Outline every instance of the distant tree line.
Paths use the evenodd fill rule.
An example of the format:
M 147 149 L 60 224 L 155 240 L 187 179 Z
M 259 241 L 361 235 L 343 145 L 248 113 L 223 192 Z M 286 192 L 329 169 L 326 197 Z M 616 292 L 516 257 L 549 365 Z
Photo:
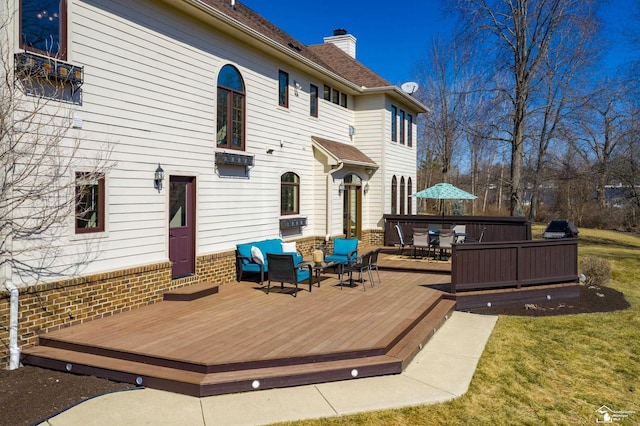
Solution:
M 614 71 L 604 66 L 603 59 L 610 46 L 598 15 L 602 3 L 595 0 L 456 0 L 446 10 L 457 24 L 450 38 L 434 40 L 428 55 L 416 65 L 415 74 L 422 90 L 415 94 L 431 111 L 423 115 L 419 124 L 417 190 L 442 181 L 450 182 L 478 195 L 477 201 L 464 203 L 466 214 L 524 216 L 535 222 L 565 217 L 580 226 L 637 229 L 640 221 L 640 52 L 640 0 L 635 2 L 634 26 L 626 28 L 625 46 L 635 51 L 635 60 Z M 417 209 L 426 212 L 440 211 L 436 204 L 421 200 Z

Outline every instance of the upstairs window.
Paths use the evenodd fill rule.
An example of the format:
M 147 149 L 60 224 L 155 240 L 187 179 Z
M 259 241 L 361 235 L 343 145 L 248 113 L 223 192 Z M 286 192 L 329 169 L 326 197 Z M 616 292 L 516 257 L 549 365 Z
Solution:
M 76 234 L 85 233 L 103 232 L 105 228 L 104 224 L 105 194 L 104 176 L 89 173 L 77 172 L 75 176 L 76 180 L 75 184 L 76 188 L 75 192 L 76 198 L 75 227 Z
M 397 107 L 392 105 L 391 108 L 391 140 L 395 142 L 397 142 L 397 120 L 398 112 Z
M 413 143 L 413 118 L 411 114 L 407 114 L 407 146 L 412 147 Z
M 330 101 L 331 99 L 331 87 L 327 85 L 324 85 L 323 99 L 327 101 Z
M 289 104 L 289 92 L 288 88 L 289 84 L 289 76 L 287 72 L 280 70 L 279 73 L 279 82 L 278 97 L 278 101 L 279 105 L 283 107 L 288 108 Z
M 340 93 L 338 90 L 334 89 L 332 91 L 332 103 L 339 105 L 340 101 Z
M 310 86 L 310 116 L 314 117 L 318 117 L 318 97 L 319 91 L 318 87 L 312 84 Z
M 244 133 L 245 121 L 245 91 L 242 77 L 238 70 L 232 65 L 225 65 L 220 71 L 218 78 L 217 97 L 217 130 L 216 139 L 217 147 L 241 150 L 245 150 L 245 137 Z
M 347 108 L 347 94 L 343 93 L 341 95 L 341 99 L 340 104 L 342 107 Z
M 20 3 L 20 46 L 22 49 L 62 59 L 66 59 L 67 50 L 66 23 L 66 0 L 38 0 L 32 1 L 22 0 Z
M 298 175 L 292 172 L 286 172 L 281 177 L 281 215 L 299 214 L 300 187 L 300 180 Z
M 405 112 L 402 110 L 400 110 L 399 117 L 400 128 L 399 131 L 400 144 L 405 144 Z

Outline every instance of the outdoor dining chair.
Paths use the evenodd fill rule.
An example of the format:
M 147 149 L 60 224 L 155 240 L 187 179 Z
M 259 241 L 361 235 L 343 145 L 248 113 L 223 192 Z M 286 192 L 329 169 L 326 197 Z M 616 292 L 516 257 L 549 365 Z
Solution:
M 402 255 L 403 250 L 405 246 L 410 245 L 412 245 L 413 241 L 412 240 L 408 241 L 405 238 L 402 228 L 399 223 L 395 225 L 395 226 L 399 239 L 400 244 L 400 248 L 399 255 Z
M 420 231 L 414 228 L 413 241 L 413 257 L 416 257 L 416 253 L 419 248 L 422 255 L 425 249 L 429 250 L 430 244 L 430 240 L 431 238 L 427 229 Z
M 377 274 L 378 280 L 381 284 L 381 279 L 379 274 L 378 263 L 378 259 L 381 248 L 378 248 L 372 251 L 370 267 L 372 271 L 375 269 Z
M 309 291 L 311 291 L 312 281 L 311 267 L 310 265 L 303 269 L 295 267 L 293 254 L 281 254 L 267 253 L 267 259 L 269 265 L 267 295 L 269 293 L 271 281 L 280 282 L 281 284 L 281 288 L 284 288 L 284 283 L 290 283 L 295 285 L 294 297 L 297 297 L 298 287 L 298 283 L 308 279 L 309 281 Z
M 454 232 L 455 236 L 454 240 L 456 241 L 454 242 L 461 244 L 465 242 L 466 236 L 466 225 L 454 225 L 452 228 Z
M 447 258 L 446 251 L 452 249 L 452 245 L 454 242 L 455 235 L 453 230 L 442 229 L 439 233 L 438 238 L 438 247 L 440 251 L 440 259 L 443 260 Z
M 358 281 L 362 282 L 364 291 L 366 291 L 365 278 L 364 280 L 363 274 L 366 272 L 368 275 L 371 287 L 374 287 L 374 282 L 371 270 L 371 260 L 373 252 L 369 251 L 357 259 L 357 261 L 349 264 L 344 267 L 344 273 L 349 275 L 349 285 L 353 286 L 354 281 L 353 278 L 353 272 L 359 272 L 359 277 Z M 343 281 L 341 278 L 340 282 L 341 290 L 343 286 Z

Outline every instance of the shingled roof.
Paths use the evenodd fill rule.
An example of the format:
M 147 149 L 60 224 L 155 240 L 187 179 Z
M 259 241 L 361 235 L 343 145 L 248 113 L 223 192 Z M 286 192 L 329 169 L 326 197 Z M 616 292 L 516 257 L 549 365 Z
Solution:
M 326 43 L 308 46 L 309 49 L 327 63 L 338 74 L 361 87 L 369 87 L 367 88 L 393 86 L 390 83 L 342 50 L 342 49 L 331 43 Z
M 316 136 L 312 136 L 312 141 L 316 147 L 331 157 L 339 163 L 345 163 L 353 165 L 368 167 L 373 168 L 378 168 L 378 164 L 354 146 L 349 144 L 334 141 Z
M 231 6 L 230 0 L 200 0 L 202 4 L 212 7 L 221 13 L 235 20 L 295 53 L 299 54 L 325 69 L 360 87 L 386 87 L 392 85 L 367 67 L 354 59 L 335 45 L 329 43 L 307 46 L 286 33 L 256 12 L 236 0 L 235 7 Z

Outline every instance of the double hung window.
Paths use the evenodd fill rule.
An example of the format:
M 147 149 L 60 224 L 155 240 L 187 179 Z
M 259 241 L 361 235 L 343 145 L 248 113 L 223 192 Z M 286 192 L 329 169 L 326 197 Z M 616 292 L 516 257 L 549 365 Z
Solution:
M 75 193 L 76 199 L 75 222 L 75 230 L 77 234 L 86 233 L 103 232 L 105 229 L 104 223 L 105 217 L 105 189 L 104 176 L 91 173 L 76 172 L 75 179 Z

